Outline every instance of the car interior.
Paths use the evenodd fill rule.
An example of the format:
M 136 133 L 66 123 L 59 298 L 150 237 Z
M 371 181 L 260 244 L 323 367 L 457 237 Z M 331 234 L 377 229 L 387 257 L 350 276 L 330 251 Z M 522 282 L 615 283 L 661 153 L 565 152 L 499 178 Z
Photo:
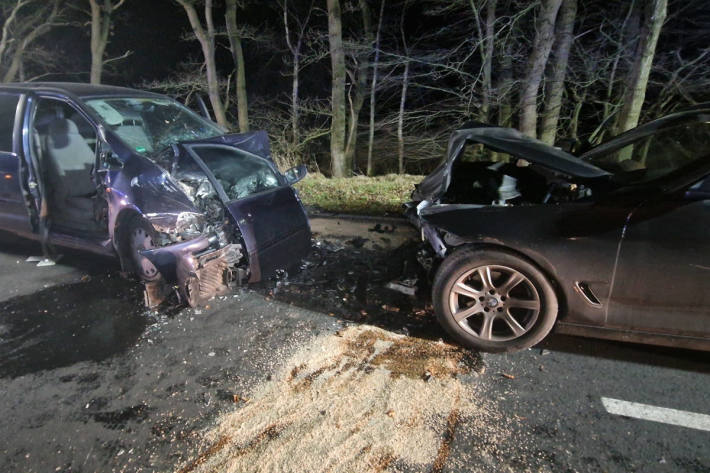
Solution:
M 35 111 L 33 123 L 32 152 L 41 169 L 49 211 L 49 217 L 54 228 L 59 229 L 63 228 L 92 233 L 105 233 L 105 228 L 100 225 L 98 220 L 101 204 L 97 198 L 97 187 L 93 179 L 93 171 L 96 160 L 97 135 L 92 125 L 76 110 L 65 102 L 51 99 L 41 99 Z

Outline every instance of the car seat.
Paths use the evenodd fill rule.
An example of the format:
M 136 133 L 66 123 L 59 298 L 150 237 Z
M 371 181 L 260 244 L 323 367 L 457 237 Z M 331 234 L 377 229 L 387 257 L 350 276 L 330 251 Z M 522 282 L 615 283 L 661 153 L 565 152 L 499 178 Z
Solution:
M 73 223 L 89 222 L 93 215 L 94 205 L 92 197 L 95 193 L 97 187 L 91 178 L 91 171 L 95 161 L 95 153 L 81 135 L 75 122 L 66 118 L 57 117 L 49 125 L 44 148 L 44 163 L 47 169 L 47 180 L 50 190 L 50 205 L 56 220 L 67 220 Z

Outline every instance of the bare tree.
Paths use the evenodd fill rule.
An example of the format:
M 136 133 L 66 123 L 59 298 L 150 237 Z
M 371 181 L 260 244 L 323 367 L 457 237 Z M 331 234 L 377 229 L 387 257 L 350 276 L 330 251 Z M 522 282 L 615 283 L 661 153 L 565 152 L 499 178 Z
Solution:
M 91 38 L 90 42 L 91 56 L 90 83 L 95 84 L 101 83 L 104 66 L 107 61 L 105 58 L 105 51 L 108 44 L 112 26 L 112 14 L 124 4 L 126 0 L 117 0 L 114 4 L 114 0 L 88 0 L 90 5 L 91 29 Z M 118 58 L 111 59 L 112 61 L 126 56 L 131 53 L 128 52 Z
M 404 70 L 402 78 L 402 84 L 398 117 L 397 124 L 398 152 L 398 170 L 399 174 L 403 174 L 405 169 L 404 156 L 405 152 L 404 145 L 404 115 L 406 107 L 406 100 L 409 83 L 410 61 L 404 26 L 404 21 L 406 10 L 406 3 L 402 10 L 400 21 L 400 32 L 405 60 L 404 61 Z
M 650 73 L 652 66 L 658 38 L 667 14 L 667 0 L 647 0 L 641 28 L 640 37 L 635 54 L 635 60 L 627 76 L 627 86 L 622 101 L 622 105 L 615 128 L 617 134 L 628 130 L 637 126 L 644 101 Z
M 225 112 L 226 106 L 221 96 L 220 91 L 219 80 L 216 67 L 215 52 L 215 38 L 216 32 L 213 17 L 213 0 L 205 0 L 204 14 L 205 18 L 205 25 L 203 25 L 195 7 L 195 0 L 176 0 L 184 9 L 187 15 L 193 31 L 201 47 L 204 59 L 208 86 L 208 94 L 217 123 L 225 127 L 229 126 Z
M 327 0 L 329 41 L 332 74 L 331 95 L 331 106 L 332 110 L 330 143 L 331 153 L 331 169 L 333 177 L 345 177 L 351 173 L 352 165 L 348 160 L 345 151 L 345 132 L 347 122 L 345 96 L 345 82 L 346 78 L 345 55 L 342 33 L 341 9 L 339 0 Z
M 225 18 L 226 28 L 233 60 L 236 71 L 236 90 L 239 130 L 243 133 L 249 131 L 248 109 L 245 70 L 245 64 L 240 33 L 239 32 L 237 21 L 237 0 L 226 0 L 226 7 Z
M 0 38 L 0 61 L 2 72 L 2 82 L 11 82 L 15 80 L 22 69 L 24 59 L 31 44 L 52 28 L 61 24 L 62 6 L 59 0 L 48 1 L 44 0 L 13 0 L 0 3 L 4 20 L 2 24 L 2 34 Z
M 373 148 L 375 124 L 376 102 L 376 93 L 380 54 L 380 47 L 382 24 L 386 0 L 381 0 L 380 9 L 374 47 L 375 51 L 374 59 L 372 67 L 373 71 L 372 76 L 372 81 L 370 90 L 369 117 L 369 128 L 368 151 L 366 172 L 369 177 L 373 174 Z
M 547 91 L 540 138 L 544 143 L 554 144 L 557 130 L 567 69 L 570 50 L 574 38 L 573 33 L 577 7 L 577 0 L 563 0 L 559 13 L 556 26 L 554 59 L 551 77 L 547 84 Z
M 284 0 L 281 5 L 283 13 L 284 31 L 287 46 L 291 54 L 292 60 L 292 82 L 291 105 L 291 141 L 294 146 L 299 142 L 299 100 L 300 72 L 307 61 L 303 61 L 303 56 L 302 49 L 306 35 L 307 29 L 314 7 L 314 0 L 312 0 L 304 19 L 302 21 L 296 13 L 290 13 L 287 0 Z M 293 17 L 295 24 L 295 37 L 292 39 L 291 29 L 289 25 L 289 17 Z
M 537 137 L 537 106 L 538 94 L 545 68 L 554 40 L 554 30 L 556 17 L 562 0 L 542 0 L 540 9 L 536 23 L 536 32 L 530 55 L 528 59 L 525 78 L 523 80 L 520 98 L 520 120 L 519 127 L 520 131 L 532 137 Z
M 487 123 L 489 119 L 489 112 L 493 93 L 492 78 L 492 64 L 495 40 L 495 32 L 496 8 L 497 0 L 487 0 L 486 5 L 485 27 L 481 26 L 481 16 L 478 8 L 474 0 L 470 0 L 470 5 L 473 12 L 478 34 L 483 42 L 483 47 L 479 48 L 480 50 L 482 65 L 482 92 L 480 112 L 479 116 L 481 122 Z
M 359 0 L 359 8 L 361 16 L 363 28 L 365 45 L 355 44 L 353 50 L 350 54 L 353 64 L 352 68 L 346 68 L 346 73 L 349 75 L 351 84 L 348 95 L 350 114 L 346 144 L 345 152 L 347 161 L 351 163 L 355 163 L 355 156 L 357 148 L 359 117 L 365 98 L 370 66 L 369 57 L 371 53 L 374 40 L 374 33 L 372 30 L 370 10 L 366 0 Z

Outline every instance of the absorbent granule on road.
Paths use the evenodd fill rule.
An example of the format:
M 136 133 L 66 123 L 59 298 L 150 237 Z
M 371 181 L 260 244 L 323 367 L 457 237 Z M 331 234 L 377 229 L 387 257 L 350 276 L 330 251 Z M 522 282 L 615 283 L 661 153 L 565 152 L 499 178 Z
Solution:
M 501 431 L 493 401 L 477 393 L 477 383 L 464 383 L 461 378 L 480 368 L 480 358 L 468 351 L 445 343 L 397 335 L 371 326 L 360 325 L 347 328 L 340 332 L 315 338 L 286 362 L 268 382 L 256 388 L 246 404 L 218 419 L 216 426 L 205 434 L 203 448 L 197 457 L 179 468 L 178 472 L 375 472 L 405 469 L 441 471 L 449 453 L 450 444 L 460 420 L 466 419 L 466 429 L 475 429 L 475 437 L 491 445 L 505 440 L 505 433 Z

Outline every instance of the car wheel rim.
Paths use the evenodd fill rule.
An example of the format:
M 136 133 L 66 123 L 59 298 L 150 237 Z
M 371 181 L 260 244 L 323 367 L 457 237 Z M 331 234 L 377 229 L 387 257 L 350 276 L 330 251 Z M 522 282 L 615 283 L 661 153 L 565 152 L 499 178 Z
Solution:
M 132 230 L 130 243 L 131 247 L 131 251 L 136 267 L 142 278 L 147 279 L 153 279 L 157 274 L 157 268 L 145 257 L 140 254 L 140 250 L 144 250 L 154 248 L 154 246 L 152 238 L 145 229 L 139 227 Z
M 517 270 L 508 267 L 495 265 L 485 265 L 468 270 L 456 279 L 450 290 L 449 299 L 450 310 L 456 323 L 465 331 L 476 338 L 488 342 L 499 342 L 513 340 L 524 336 L 536 324 L 541 308 L 541 301 L 538 291 L 529 279 Z

